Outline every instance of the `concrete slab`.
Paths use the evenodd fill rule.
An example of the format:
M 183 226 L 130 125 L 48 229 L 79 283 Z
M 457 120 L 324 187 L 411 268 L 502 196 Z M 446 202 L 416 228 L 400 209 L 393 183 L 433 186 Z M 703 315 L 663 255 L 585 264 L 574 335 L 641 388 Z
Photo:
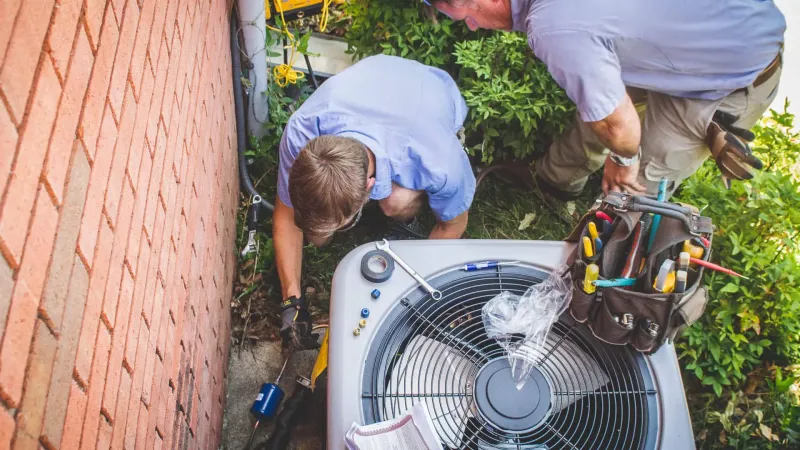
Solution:
M 280 342 L 262 342 L 250 347 L 245 347 L 239 356 L 237 348 L 232 348 L 229 362 L 226 398 L 226 407 L 223 424 L 222 449 L 243 450 L 256 419 L 248 412 L 263 383 L 274 381 L 284 362 L 281 356 Z M 318 422 L 320 417 L 324 418 L 324 413 L 304 415 L 312 419 L 305 423 L 300 423 L 295 431 L 292 443 L 288 448 L 292 450 L 317 450 L 323 448 L 322 424 Z M 309 377 L 317 355 L 317 350 L 294 353 L 278 385 L 285 393 L 287 399 L 295 389 L 295 379 L 297 375 Z M 268 439 L 273 428 L 274 423 L 261 423 L 250 449 L 255 450 Z

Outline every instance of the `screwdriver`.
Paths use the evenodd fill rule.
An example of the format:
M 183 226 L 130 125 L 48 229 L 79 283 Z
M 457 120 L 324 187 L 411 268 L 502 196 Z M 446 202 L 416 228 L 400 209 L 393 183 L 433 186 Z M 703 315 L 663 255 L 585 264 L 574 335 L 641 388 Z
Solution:
M 596 290 L 594 283 L 599 277 L 599 267 L 595 264 L 591 264 L 587 266 L 587 267 L 584 279 L 583 288 L 584 292 L 588 294 L 593 294 Z
M 730 275 L 742 278 L 749 281 L 749 278 L 734 271 L 723 267 L 716 264 L 692 257 L 690 260 L 691 263 L 694 263 L 712 270 L 716 271 Z

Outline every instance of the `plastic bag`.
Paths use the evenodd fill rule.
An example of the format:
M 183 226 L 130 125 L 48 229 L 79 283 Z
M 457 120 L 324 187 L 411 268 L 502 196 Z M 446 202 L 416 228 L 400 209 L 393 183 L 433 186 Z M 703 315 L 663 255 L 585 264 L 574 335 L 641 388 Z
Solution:
M 543 353 L 542 347 L 552 326 L 566 309 L 572 297 L 571 278 L 567 265 L 562 265 L 551 273 L 549 277 L 541 283 L 532 286 L 520 297 L 505 290 L 487 302 L 482 309 L 482 320 L 488 337 L 496 339 L 505 350 L 511 367 L 511 371 L 517 390 L 522 389 L 531 370 L 537 362 L 538 357 Z

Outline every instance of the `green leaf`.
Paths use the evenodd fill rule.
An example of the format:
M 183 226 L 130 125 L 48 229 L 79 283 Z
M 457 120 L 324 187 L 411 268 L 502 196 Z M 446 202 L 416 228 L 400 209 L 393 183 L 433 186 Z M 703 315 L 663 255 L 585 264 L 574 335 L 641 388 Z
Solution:
M 739 290 L 739 286 L 733 283 L 728 283 L 718 292 L 723 293 L 734 293 L 738 291 Z

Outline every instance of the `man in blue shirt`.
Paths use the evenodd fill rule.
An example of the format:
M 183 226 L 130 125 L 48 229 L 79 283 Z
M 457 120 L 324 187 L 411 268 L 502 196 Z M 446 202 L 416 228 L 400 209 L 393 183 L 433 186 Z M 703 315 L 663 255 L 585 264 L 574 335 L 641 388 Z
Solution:
M 284 303 L 282 336 L 287 344 L 304 347 L 309 339 L 310 321 L 300 290 L 303 235 L 316 245 L 323 245 L 335 232 L 349 229 L 358 221 L 363 207 L 370 199 L 376 200 L 385 214 L 402 222 L 412 219 L 426 197 L 438 221 L 429 238 L 459 238 L 465 230 L 468 212 L 475 190 L 475 179 L 467 156 L 457 135 L 467 114 L 467 107 L 453 79 L 442 70 L 397 57 L 379 55 L 364 59 L 323 83 L 292 116 L 285 127 L 279 150 L 280 161 L 277 198 L 273 219 L 273 238 Z
M 554 143 L 544 158 L 536 163 L 538 185 L 561 199 L 575 198 L 591 173 L 604 166 L 603 191 L 611 190 L 655 194 L 661 177 L 670 179 L 669 195 L 712 154 L 725 177 L 737 179 L 752 178 L 752 168 L 760 168 L 760 161 L 753 157 L 746 142 L 752 135 L 747 131 L 767 109 L 776 92 L 780 76 L 782 43 L 785 27 L 784 17 L 771 0 L 424 0 L 454 20 L 464 20 L 470 29 L 486 28 L 527 33 L 529 45 L 578 108 L 577 124 Z M 631 96 L 638 91 L 646 101 L 646 108 L 636 108 Z

